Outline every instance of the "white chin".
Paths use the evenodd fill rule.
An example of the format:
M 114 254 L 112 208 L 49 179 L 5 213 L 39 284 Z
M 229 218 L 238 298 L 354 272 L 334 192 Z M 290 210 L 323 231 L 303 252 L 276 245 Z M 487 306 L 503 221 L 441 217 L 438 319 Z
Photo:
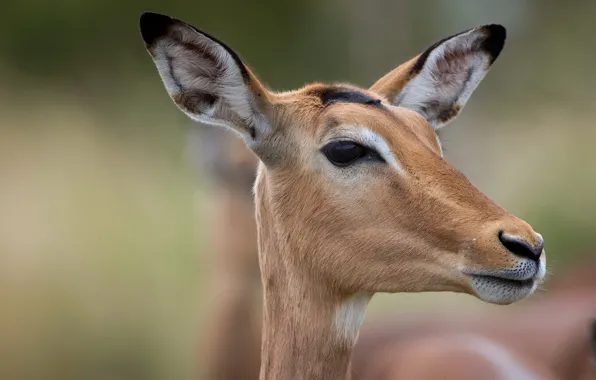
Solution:
M 522 281 L 502 279 L 497 277 L 487 276 L 472 276 L 471 286 L 477 297 L 486 302 L 497 304 L 510 304 L 524 299 L 533 294 L 539 283 L 539 279 L 531 279 Z

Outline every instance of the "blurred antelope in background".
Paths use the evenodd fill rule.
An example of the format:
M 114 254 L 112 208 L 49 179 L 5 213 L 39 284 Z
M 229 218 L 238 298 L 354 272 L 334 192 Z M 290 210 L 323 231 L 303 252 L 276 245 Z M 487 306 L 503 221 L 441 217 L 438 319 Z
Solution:
M 493 310 L 469 316 L 464 314 L 418 316 L 411 318 L 378 320 L 364 327 L 354 353 L 354 379 L 374 379 L 385 380 L 408 379 L 538 379 L 581 380 L 596 379 L 596 334 L 596 262 L 591 262 L 584 268 L 575 268 L 554 280 L 546 294 L 521 305 L 517 305 L 497 312 Z
M 274 93 L 265 89 L 234 52 L 212 37 L 176 19 L 149 13 L 140 18 L 143 38 L 168 91 L 181 110 L 198 121 L 230 128 L 238 133 L 260 160 L 255 188 L 258 241 L 265 304 L 260 379 L 304 378 L 313 379 L 349 377 L 351 357 L 369 299 L 376 292 L 452 291 L 472 294 L 483 301 L 499 304 L 514 303 L 531 295 L 546 274 L 542 238 L 527 223 L 507 213 L 474 187 L 442 158 L 442 149 L 434 130 L 454 119 L 500 53 L 505 39 L 505 29 L 496 25 L 480 27 L 446 38 L 380 79 L 369 91 L 346 85 L 314 84 L 294 92 Z M 492 367 L 494 378 L 549 376 L 548 372 L 512 356 L 495 363 L 495 353 L 507 351 L 503 346 L 478 337 L 457 338 L 472 344 L 476 356 L 480 347 L 491 348 L 480 353 Z M 425 379 L 428 373 L 405 365 L 385 373 L 392 379 L 403 371 Z M 445 351 L 422 350 L 416 357 L 438 359 Z M 231 288 L 235 290 L 241 279 L 233 279 Z M 366 364 L 372 364 L 383 355 L 375 355 Z M 228 276 L 239 269 L 221 271 Z
M 209 281 L 207 287 L 210 297 L 206 335 L 201 347 L 201 378 L 217 380 L 245 380 L 258 379 L 260 362 L 262 289 L 258 259 L 257 235 L 252 187 L 255 180 L 258 160 L 243 142 L 228 132 L 213 128 L 200 128 L 194 124 L 189 133 L 189 152 L 203 178 L 211 179 L 207 205 L 209 209 L 210 226 L 208 267 Z M 230 365 L 230 358 L 234 358 L 234 365 Z

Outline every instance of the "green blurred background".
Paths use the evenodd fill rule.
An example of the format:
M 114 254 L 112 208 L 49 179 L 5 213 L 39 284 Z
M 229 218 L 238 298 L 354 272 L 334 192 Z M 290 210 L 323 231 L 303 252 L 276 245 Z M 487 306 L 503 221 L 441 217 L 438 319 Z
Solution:
M 233 46 L 269 87 L 284 91 L 312 81 L 346 81 L 365 86 L 440 38 L 479 24 L 498 22 L 509 28 L 505 50 L 458 120 L 441 133 L 447 157 L 480 188 L 510 211 L 532 223 L 545 237 L 551 273 L 579 262 L 592 253 L 596 226 L 596 170 L 595 33 L 596 2 L 543 0 L 341 1 L 267 1 L 263 0 L 177 1 L 9 0 L 1 5 L 0 42 L 0 379 L 64 379 L 115 380 L 190 379 L 196 371 L 197 343 L 202 333 L 209 288 L 203 279 L 209 270 L 205 258 L 209 251 L 208 182 L 194 171 L 186 151 L 189 121 L 170 101 L 138 35 L 138 17 L 145 9 L 182 18 Z M 407 307 L 453 305 L 453 297 L 467 305 L 472 297 L 437 294 L 408 297 Z M 399 302 L 382 295 L 373 301 L 373 313 L 381 313 Z

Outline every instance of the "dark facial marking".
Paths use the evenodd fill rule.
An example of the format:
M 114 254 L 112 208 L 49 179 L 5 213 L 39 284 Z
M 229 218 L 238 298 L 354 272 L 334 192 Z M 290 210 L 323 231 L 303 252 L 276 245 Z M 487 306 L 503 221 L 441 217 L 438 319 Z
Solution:
M 354 103 L 367 105 L 371 105 L 376 107 L 383 108 L 380 99 L 376 99 L 357 91 L 347 88 L 334 86 L 316 90 L 313 94 L 321 99 L 323 106 L 325 106 L 339 102 Z

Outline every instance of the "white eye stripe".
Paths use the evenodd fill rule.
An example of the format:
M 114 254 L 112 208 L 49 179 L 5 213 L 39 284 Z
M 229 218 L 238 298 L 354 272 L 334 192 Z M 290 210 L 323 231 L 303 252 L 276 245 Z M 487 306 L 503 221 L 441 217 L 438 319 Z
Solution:
M 386 142 L 383 138 L 371 131 L 363 128 L 357 132 L 363 144 L 374 148 L 384 160 L 398 171 L 402 172 L 402 169 L 389 148 L 388 144 Z

